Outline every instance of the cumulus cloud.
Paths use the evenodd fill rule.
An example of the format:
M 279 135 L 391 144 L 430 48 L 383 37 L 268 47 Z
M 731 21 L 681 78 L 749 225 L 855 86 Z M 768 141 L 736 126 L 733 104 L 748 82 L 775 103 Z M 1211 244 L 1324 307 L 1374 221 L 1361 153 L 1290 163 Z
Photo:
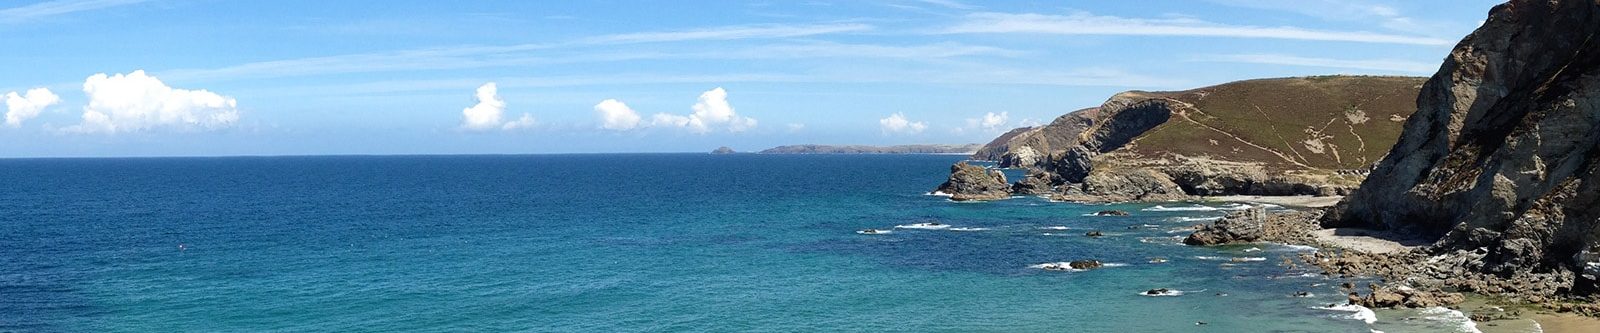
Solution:
M 927 128 L 926 123 L 918 121 L 914 122 L 908 119 L 901 113 L 897 112 L 885 118 L 879 120 L 881 132 L 886 135 L 891 134 L 914 134 L 919 133 Z
M 699 135 L 725 128 L 729 132 L 742 132 L 756 127 L 758 123 L 756 119 L 739 115 L 727 100 L 728 94 L 725 89 L 719 87 L 702 93 L 695 104 L 691 106 L 692 113 L 685 115 L 666 113 L 653 114 L 648 122 L 641 122 L 642 118 L 636 112 L 619 101 L 607 99 L 594 107 L 600 118 L 602 128 L 614 130 L 627 130 L 646 127 L 680 128 Z
M 802 123 L 787 123 L 787 128 L 790 133 L 795 133 L 803 131 L 806 127 L 806 125 Z
M 675 127 L 680 127 L 697 134 L 702 134 L 712 131 L 714 127 L 724 127 L 731 132 L 742 132 L 757 126 L 757 120 L 751 118 L 738 115 L 727 99 L 729 93 L 724 89 L 719 87 L 702 93 L 698 98 L 697 102 L 691 106 L 693 112 L 686 116 L 662 113 L 654 115 L 652 121 L 652 126 Z
M 6 105 L 5 122 L 7 126 L 15 128 L 20 126 L 22 122 L 35 117 L 45 108 L 59 103 L 61 98 L 45 88 L 31 89 L 20 95 L 16 92 L 10 92 L 4 95 L 4 104 Z
M 96 74 L 86 79 L 83 88 L 89 102 L 82 115 L 82 123 L 64 128 L 68 132 L 113 134 L 120 132 L 133 132 L 161 128 L 172 128 L 186 130 L 205 130 L 227 128 L 238 122 L 240 115 L 234 98 L 203 90 L 190 90 L 173 88 L 141 70 L 126 74 L 108 75 L 104 73 Z
M 480 130 L 492 129 L 500 125 L 506 103 L 497 95 L 497 87 L 495 83 L 491 82 L 484 84 L 477 88 L 475 96 L 477 100 L 477 104 L 462 111 L 464 117 L 462 127 L 467 129 Z
M 506 103 L 499 95 L 496 83 L 488 82 L 477 88 L 475 95 L 477 104 L 462 110 L 463 120 L 461 127 L 468 130 L 482 131 L 496 129 L 510 130 L 528 128 L 537 124 L 536 120 L 531 114 L 525 113 L 518 119 L 510 121 L 503 121 Z
M 1003 112 L 999 113 L 987 112 L 982 117 L 968 120 L 968 123 L 974 127 L 993 132 L 996 131 L 1005 130 L 1004 126 L 1008 123 L 1008 112 Z
M 624 103 L 615 99 L 607 99 L 594 106 L 594 109 L 601 121 L 601 127 L 605 129 L 622 131 L 637 128 L 640 124 L 641 118 L 638 113 L 633 110 Z

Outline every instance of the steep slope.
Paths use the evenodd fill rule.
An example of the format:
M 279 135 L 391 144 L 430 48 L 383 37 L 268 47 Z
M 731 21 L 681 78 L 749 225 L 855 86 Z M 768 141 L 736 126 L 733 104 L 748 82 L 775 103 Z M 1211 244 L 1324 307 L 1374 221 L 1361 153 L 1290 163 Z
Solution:
M 1249 80 L 1183 91 L 1163 92 L 1129 91 L 1112 96 L 1103 105 L 1066 114 L 1050 124 L 1018 133 L 1001 144 L 992 143 L 983 150 L 988 157 L 1001 150 L 1001 167 L 1023 167 L 1045 170 L 1054 176 L 1030 177 L 1029 192 L 1038 193 L 1040 179 L 1048 179 L 1062 201 L 1142 201 L 1182 199 L 1192 195 L 1336 195 L 1353 190 L 1371 165 L 1380 159 L 1399 136 L 1403 121 L 1415 110 L 1414 105 L 1423 77 L 1322 76 Z
M 1440 237 L 1431 250 L 1436 254 L 1455 252 L 1474 259 L 1462 263 L 1463 269 L 1503 276 L 1548 273 L 1567 280 L 1576 272 L 1590 275 L 1571 288 L 1592 290 L 1594 274 L 1599 274 L 1600 204 L 1600 112 L 1600 0 L 1519 0 L 1496 6 L 1482 26 L 1458 44 L 1437 73 L 1425 85 L 1417 102 L 1418 112 L 1406 122 L 1403 135 L 1362 186 L 1323 218 L 1324 226 L 1351 226 L 1396 229 Z
M 1015 129 L 1004 134 L 987 144 L 973 155 L 973 159 L 999 161 L 999 167 L 1008 168 L 1048 167 L 1050 154 L 1058 154 L 1079 143 L 1079 135 L 1093 124 L 1101 109 L 1097 107 L 1078 110 L 1058 117 L 1049 124 L 1036 127 Z

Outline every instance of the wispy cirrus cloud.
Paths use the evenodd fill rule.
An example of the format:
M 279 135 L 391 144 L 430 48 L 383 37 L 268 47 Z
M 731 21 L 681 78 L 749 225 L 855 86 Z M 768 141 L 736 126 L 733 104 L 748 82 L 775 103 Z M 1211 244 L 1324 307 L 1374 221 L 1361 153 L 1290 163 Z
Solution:
M 851 32 L 860 32 L 872 30 L 875 26 L 859 23 L 835 23 L 830 24 L 796 25 L 775 25 L 732 26 L 676 31 L 629 33 L 600 36 L 581 39 L 575 43 L 584 44 L 610 44 L 664 42 L 699 40 L 728 40 L 762 38 L 787 38 Z
M 57 0 L 43 2 L 24 6 L 0 9 L 0 24 L 24 22 L 48 17 L 73 13 L 141 3 L 150 0 Z
M 175 79 L 194 80 L 225 80 L 404 71 L 437 70 L 631 61 L 686 59 L 779 59 L 814 58 L 913 59 L 929 59 L 974 56 L 1010 57 L 1022 55 L 1026 52 L 994 47 L 947 42 L 908 45 L 856 44 L 827 42 L 787 42 L 774 44 L 720 48 L 714 51 L 691 51 L 687 52 L 626 50 L 622 51 L 585 51 L 572 54 L 533 53 L 520 50 L 504 52 L 501 48 L 471 47 L 423 49 L 264 61 L 212 69 L 183 69 L 163 71 L 164 76 Z
M 1279 54 L 1229 54 L 1227 55 L 1202 55 L 1194 57 L 1191 61 L 1206 62 L 1221 62 L 1277 65 L 1367 70 L 1399 73 L 1422 74 L 1431 73 L 1437 71 L 1439 64 L 1435 63 L 1389 59 L 1374 59 L 1354 60 L 1307 57 Z
M 263 61 L 218 68 L 196 69 L 178 69 L 163 71 L 164 76 L 174 79 L 206 80 L 279 77 L 400 71 L 433 70 L 589 62 L 637 60 L 656 58 L 719 57 L 772 57 L 795 56 L 782 49 L 764 50 L 753 48 L 694 53 L 626 52 L 603 54 L 590 53 L 565 57 L 530 54 L 535 51 L 647 43 L 757 39 L 780 39 L 868 31 L 875 27 L 859 23 L 829 23 L 802 25 L 742 25 L 675 31 L 615 34 L 590 37 L 561 42 L 487 46 L 482 45 L 426 48 Z M 995 48 L 967 47 L 959 45 L 941 44 L 898 52 L 884 52 L 885 48 L 872 49 L 865 46 L 839 45 L 835 53 L 858 50 L 855 54 L 880 57 L 884 54 L 964 54 L 1001 51 Z M 805 43 L 779 47 L 808 48 Z M 947 50 L 928 50 L 942 46 Z M 821 48 L 808 47 L 815 52 Z
M 1276 39 L 1435 46 L 1451 46 L 1455 41 L 1445 39 L 1356 31 L 1337 31 L 1315 30 L 1296 27 L 1269 27 L 1221 24 L 1190 18 L 1167 18 L 1151 19 L 1096 15 L 1085 12 L 1077 12 L 1065 15 L 1057 15 L 1030 13 L 1006 13 L 986 12 L 966 15 L 966 19 L 940 32 L 950 34 L 1012 33 L 1069 35 L 1173 36 Z

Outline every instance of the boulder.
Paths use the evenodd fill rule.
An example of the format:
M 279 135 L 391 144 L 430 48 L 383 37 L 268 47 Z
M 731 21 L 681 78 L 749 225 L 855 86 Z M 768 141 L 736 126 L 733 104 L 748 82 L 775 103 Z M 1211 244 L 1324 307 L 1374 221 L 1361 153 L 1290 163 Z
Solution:
M 1048 195 L 1054 192 L 1055 175 L 1032 168 L 1025 178 L 1016 182 L 1012 187 L 1012 191 L 1017 194 L 1030 195 Z
M 1093 269 L 1102 267 L 1103 265 L 1100 261 L 1091 259 L 1089 260 L 1076 260 L 1069 262 L 1069 267 L 1076 269 L 1082 270 L 1087 269 Z
M 1007 182 L 1004 175 L 999 171 L 976 166 L 961 162 L 951 166 L 951 174 L 946 182 L 939 186 L 936 191 L 951 195 L 951 199 L 957 201 L 984 200 L 999 200 L 1009 198 L 1011 187 Z

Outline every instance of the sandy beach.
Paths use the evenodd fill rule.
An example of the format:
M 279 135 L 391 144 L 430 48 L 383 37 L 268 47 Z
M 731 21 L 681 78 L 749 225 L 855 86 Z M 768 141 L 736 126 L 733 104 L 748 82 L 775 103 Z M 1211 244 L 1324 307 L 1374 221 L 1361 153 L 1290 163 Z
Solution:
M 1278 205 L 1311 208 L 1317 208 L 1330 207 L 1338 203 L 1344 197 L 1340 196 L 1266 196 L 1241 195 L 1235 195 L 1231 196 L 1212 196 L 1204 197 L 1204 200 L 1216 202 L 1250 202 L 1274 204 Z

